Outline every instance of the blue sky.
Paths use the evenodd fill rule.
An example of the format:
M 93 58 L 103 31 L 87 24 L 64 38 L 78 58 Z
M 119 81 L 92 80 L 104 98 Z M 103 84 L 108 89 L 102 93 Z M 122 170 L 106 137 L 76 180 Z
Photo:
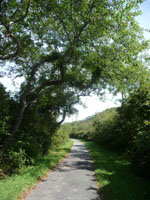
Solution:
M 141 24 L 139 25 L 145 28 L 150 28 L 150 0 L 146 0 L 143 4 L 140 5 L 140 9 L 142 10 L 142 15 L 141 15 L 137 17 L 139 23 Z
M 150 0 L 146 0 L 143 4 L 140 5 L 140 10 L 142 10 L 142 15 L 141 15 L 137 17 L 137 20 L 142 28 L 146 29 L 150 29 Z M 150 40 L 150 33 L 146 32 L 144 34 L 148 40 L 149 38 Z

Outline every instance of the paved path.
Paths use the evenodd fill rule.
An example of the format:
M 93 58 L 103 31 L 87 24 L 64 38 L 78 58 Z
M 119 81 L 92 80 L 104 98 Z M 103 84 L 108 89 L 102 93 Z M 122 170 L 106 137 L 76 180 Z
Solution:
M 93 171 L 92 163 L 88 153 L 85 147 L 82 143 L 77 140 L 74 140 L 74 144 L 72 149 L 68 157 L 64 159 L 64 161 L 59 164 L 53 171 L 51 171 L 46 179 L 41 181 L 36 188 L 27 196 L 26 196 L 25 200 L 97 200 L 99 199 L 97 190 L 96 183 Z

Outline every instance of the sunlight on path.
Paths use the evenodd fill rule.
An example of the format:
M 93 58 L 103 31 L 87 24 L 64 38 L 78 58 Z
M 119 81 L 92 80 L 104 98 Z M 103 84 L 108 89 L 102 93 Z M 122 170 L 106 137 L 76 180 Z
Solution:
M 95 177 L 94 176 L 93 168 L 91 158 L 90 160 L 89 154 L 85 147 L 82 143 L 77 140 L 74 140 L 74 144 L 72 149 L 68 157 L 64 159 L 64 161 L 57 166 L 53 171 L 49 173 L 48 177 L 44 180 L 41 181 L 37 186 L 25 199 L 26 200 L 99 200 Z

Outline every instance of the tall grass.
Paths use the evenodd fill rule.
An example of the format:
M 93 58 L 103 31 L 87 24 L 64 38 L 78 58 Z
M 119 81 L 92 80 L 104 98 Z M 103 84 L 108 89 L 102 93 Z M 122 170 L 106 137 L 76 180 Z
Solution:
M 42 176 L 43 176 L 59 162 L 66 154 L 70 149 L 72 145 L 72 141 L 69 141 L 67 144 L 55 149 L 55 150 L 52 151 L 47 155 L 41 158 L 32 166 L 25 167 L 19 174 L 12 175 L 12 176 L 0 181 L 0 200 L 14 200 L 21 199 L 23 193 L 32 188 L 38 180 L 40 180 Z
M 99 186 L 101 198 L 101 200 L 149 200 L 150 198 L 150 180 L 137 176 L 134 174 L 130 166 L 130 162 L 122 156 L 121 156 L 115 152 L 113 152 L 92 142 L 86 142 L 86 145 L 93 159 L 95 168 L 95 172 Z

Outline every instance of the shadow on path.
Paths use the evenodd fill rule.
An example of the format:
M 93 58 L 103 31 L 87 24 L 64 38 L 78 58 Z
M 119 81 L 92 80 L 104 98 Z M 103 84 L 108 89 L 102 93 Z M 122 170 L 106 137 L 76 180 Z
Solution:
M 27 196 L 26 200 L 60 200 L 99 200 L 99 197 L 95 178 L 94 174 L 93 170 L 94 171 L 91 159 L 87 150 L 83 144 L 77 140 L 74 140 L 74 144 L 72 149 L 68 157 L 64 159 L 64 161 L 59 164 L 48 176 L 45 180 L 42 180 L 35 190 L 33 190 L 31 195 Z

